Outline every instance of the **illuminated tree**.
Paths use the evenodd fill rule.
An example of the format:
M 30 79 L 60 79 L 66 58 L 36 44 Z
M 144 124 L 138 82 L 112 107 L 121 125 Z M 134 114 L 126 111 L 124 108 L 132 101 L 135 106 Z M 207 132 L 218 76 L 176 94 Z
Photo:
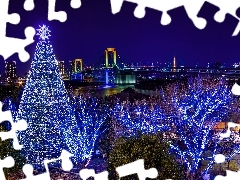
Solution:
M 86 97 L 79 96 L 77 97 L 73 97 L 72 100 L 73 107 L 80 131 L 79 138 L 80 138 L 81 148 L 78 155 L 79 159 L 79 162 L 86 163 L 88 163 L 85 161 L 90 160 L 91 156 L 92 157 L 97 141 L 102 134 L 103 134 L 107 127 L 106 125 L 106 121 L 109 116 L 109 109 L 108 105 L 99 103 L 97 99 L 98 98 Z
M 171 149 L 173 153 L 177 154 L 177 155 L 187 167 L 188 169 L 189 178 L 193 179 L 199 178 L 199 169 L 202 162 L 205 158 L 203 157 L 205 150 L 211 150 L 212 154 L 211 158 L 207 158 L 210 162 L 207 169 L 209 169 L 214 161 L 214 156 L 217 152 L 218 145 L 219 139 L 217 136 L 214 136 L 214 127 L 217 123 L 225 120 L 229 112 L 230 106 L 233 101 L 232 95 L 230 90 L 228 86 L 222 81 L 215 83 L 209 84 L 209 82 L 205 82 L 199 78 L 189 81 L 187 89 L 185 89 L 185 93 L 179 91 L 177 86 L 176 86 L 172 96 L 168 99 L 171 101 L 171 110 L 173 118 L 172 119 L 174 126 L 172 130 L 177 136 L 180 140 L 171 143 Z
M 115 140 L 122 136 L 120 135 L 126 134 L 123 132 L 127 132 L 127 129 L 121 126 L 120 123 L 118 123 L 117 119 L 111 118 L 111 115 L 110 117 L 107 121 L 107 128 L 105 132 L 105 133 L 102 134 L 99 140 L 98 147 L 102 154 L 104 154 L 105 157 L 108 157 L 111 150 L 114 144 Z
M 155 104 L 150 104 L 146 102 L 138 104 L 132 105 L 128 103 L 122 103 L 118 102 L 112 110 L 112 112 L 113 118 L 117 120 L 118 121 L 112 121 L 115 122 L 114 130 L 117 136 L 117 137 L 121 137 L 123 135 L 128 136 L 132 136 L 139 132 L 146 134 L 151 133 L 163 132 L 164 131 L 168 129 L 169 129 L 170 120 L 167 124 L 166 122 L 168 121 L 169 117 L 165 116 L 162 109 L 159 105 Z
M 201 173 L 206 173 L 214 163 L 214 155 L 217 153 L 221 153 L 219 134 L 214 135 L 214 126 L 219 122 L 226 121 L 230 112 L 235 110 L 231 108 L 234 100 L 229 87 L 222 80 L 218 81 L 210 81 L 198 78 L 194 79 L 190 79 L 187 85 L 181 83 L 170 85 L 160 93 L 160 101 L 156 103 L 146 102 L 142 102 L 136 105 L 132 105 L 128 103 L 118 103 L 113 109 L 113 116 L 121 126 L 116 129 L 115 132 L 119 132 L 119 136 L 125 135 L 128 136 L 134 136 L 138 132 L 145 134 L 154 134 L 160 131 L 166 136 L 167 141 L 171 142 L 171 152 L 176 155 L 176 159 L 180 160 L 184 164 L 185 164 L 188 171 L 189 178 L 193 178 L 200 177 L 199 173 L 202 161 L 207 160 L 206 170 Z M 204 157 L 204 153 L 209 149 L 212 153 L 212 157 Z M 236 154 L 238 147 L 235 145 L 235 154 Z M 228 154 L 230 159 L 232 153 Z M 120 130 L 123 126 L 124 130 Z
M 36 49 L 24 90 L 21 99 L 20 105 L 18 111 L 18 119 L 23 119 L 27 121 L 28 127 L 26 131 L 22 131 L 18 133 L 20 143 L 24 145 L 23 152 L 27 159 L 27 162 L 35 166 L 43 164 L 43 159 L 51 159 L 59 156 L 63 148 L 75 155 L 77 155 L 81 146 L 79 138 L 79 132 L 77 124 L 70 102 L 67 92 L 58 67 L 58 63 L 54 54 L 52 46 L 49 40 L 50 32 L 47 26 L 43 25 L 38 31 L 38 35 L 40 36 L 40 40 L 37 44 Z

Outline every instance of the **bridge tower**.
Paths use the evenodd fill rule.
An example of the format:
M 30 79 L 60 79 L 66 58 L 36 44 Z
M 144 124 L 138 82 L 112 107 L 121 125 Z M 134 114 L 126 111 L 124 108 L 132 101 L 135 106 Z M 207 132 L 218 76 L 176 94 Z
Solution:
M 113 53 L 113 61 L 114 63 L 112 67 L 115 65 L 116 65 L 117 53 L 115 48 L 107 48 L 105 51 L 106 57 L 106 59 L 105 64 L 107 69 L 109 66 L 109 53 Z
M 105 51 L 106 58 L 105 61 L 105 65 L 106 69 L 105 70 L 105 83 L 106 85 L 109 84 L 110 77 L 109 74 L 112 73 L 112 69 L 111 68 L 115 66 L 116 66 L 117 53 L 115 48 L 107 48 Z M 109 62 L 110 58 L 113 59 L 113 63 L 111 67 L 109 67 Z
M 83 67 L 82 64 L 82 59 L 76 59 L 74 60 L 72 66 L 73 64 L 72 69 L 72 74 L 73 78 L 71 79 L 78 79 L 82 81 L 83 78 L 82 73 L 83 68 L 81 67 Z
M 82 59 L 75 59 L 74 64 L 74 72 L 77 73 L 81 72 L 82 70 Z

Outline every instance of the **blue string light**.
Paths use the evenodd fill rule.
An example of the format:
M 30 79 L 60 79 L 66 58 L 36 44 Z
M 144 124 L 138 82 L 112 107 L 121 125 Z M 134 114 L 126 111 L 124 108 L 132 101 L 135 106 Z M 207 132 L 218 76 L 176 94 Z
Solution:
M 76 119 L 78 123 L 78 126 L 80 130 L 79 138 L 80 136 L 81 149 L 78 153 L 77 157 L 79 162 L 83 162 L 90 159 L 92 157 L 96 143 L 101 134 L 103 134 L 106 129 L 105 125 L 106 121 L 109 116 L 109 109 L 108 105 L 103 105 L 99 102 L 98 102 L 97 98 L 79 96 L 77 97 L 72 97 L 71 99 L 73 110 L 75 113 Z
M 125 128 L 119 132 L 119 136 L 125 135 L 126 136 L 134 136 L 137 132 L 146 133 L 154 133 L 161 132 L 165 134 L 168 132 L 174 136 L 174 140 L 168 137 L 167 141 L 169 141 L 171 149 L 171 152 L 178 156 L 187 167 L 190 173 L 196 172 L 201 164 L 202 160 L 206 160 L 203 156 L 204 152 L 209 148 L 208 146 L 214 141 L 213 134 L 214 127 L 217 123 L 225 120 L 231 107 L 233 100 L 232 94 L 228 86 L 221 80 L 217 83 L 208 84 L 199 78 L 193 79 L 195 80 L 190 79 L 187 87 L 183 92 L 180 86 L 173 85 L 173 91 L 165 95 L 162 89 L 160 94 L 161 98 L 161 103 L 141 103 L 137 105 L 131 105 L 128 103 L 122 103 L 118 102 L 112 110 L 113 117 Z M 212 153 L 215 154 L 218 146 L 216 142 L 220 141 L 216 139 Z M 208 165 L 211 165 L 211 160 Z
M 45 33 L 43 37 L 40 35 L 44 32 L 39 30 L 40 40 L 37 44 L 35 53 L 21 99 L 18 111 L 18 120 L 23 119 L 27 121 L 28 125 L 28 130 L 19 132 L 18 135 L 20 143 L 24 145 L 23 152 L 27 159 L 27 162 L 33 165 L 43 165 L 43 160 L 59 157 L 62 149 L 67 149 L 71 154 L 77 155 L 81 148 L 81 139 L 76 119 L 75 119 L 68 95 L 58 67 L 58 63 L 54 54 L 52 46 L 47 38 Z M 51 33 L 48 29 L 47 34 Z
M 216 85 L 206 85 L 205 87 L 203 82 L 200 78 L 196 78 L 196 82 L 189 81 L 188 92 L 180 96 L 175 92 L 173 96 L 173 106 L 176 107 L 176 111 L 172 111 L 175 115 L 174 124 L 177 130 L 176 133 L 180 138 L 184 146 L 175 143 L 171 143 L 171 150 L 175 153 L 180 156 L 183 161 L 187 166 L 190 173 L 196 172 L 199 167 L 204 159 L 203 154 L 207 149 L 209 144 L 213 142 L 213 132 L 215 124 L 224 120 L 227 116 L 230 108 L 230 104 L 233 100 L 231 92 L 227 85 L 221 81 Z M 214 142 L 213 154 L 216 152 L 218 140 Z
M 125 130 L 120 131 L 119 136 L 125 135 L 126 136 L 131 136 L 135 135 L 139 132 L 143 133 L 144 134 L 151 133 L 155 133 L 165 131 L 170 128 L 169 127 L 169 123 L 164 123 L 168 118 L 163 114 L 163 110 L 157 105 L 153 105 L 153 107 L 149 107 L 149 104 L 145 103 L 142 103 L 139 105 L 130 106 L 129 104 L 126 104 L 118 102 L 113 108 L 112 110 L 112 114 L 115 119 L 122 125 Z

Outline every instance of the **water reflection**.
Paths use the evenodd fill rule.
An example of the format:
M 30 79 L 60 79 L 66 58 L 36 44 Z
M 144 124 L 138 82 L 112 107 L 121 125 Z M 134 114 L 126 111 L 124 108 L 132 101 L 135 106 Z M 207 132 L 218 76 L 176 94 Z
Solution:
M 143 90 L 135 89 L 134 85 L 100 85 L 98 86 L 93 86 L 81 87 L 74 89 L 74 95 L 77 96 L 79 94 L 86 94 L 97 97 L 102 97 L 111 95 L 119 93 L 125 89 L 129 87 L 130 87 L 141 93 L 149 95 L 153 95 L 156 94 L 156 91 L 147 90 Z

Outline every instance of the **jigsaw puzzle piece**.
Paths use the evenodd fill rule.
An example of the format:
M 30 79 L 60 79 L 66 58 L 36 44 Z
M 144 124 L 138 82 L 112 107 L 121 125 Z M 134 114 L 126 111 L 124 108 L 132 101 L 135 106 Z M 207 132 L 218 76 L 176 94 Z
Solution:
M 159 1 L 153 0 L 111 0 L 111 6 L 113 15 L 114 14 L 119 13 L 121 9 L 124 1 L 125 1 L 137 4 L 137 6 L 134 12 L 135 17 L 139 18 L 143 18 L 145 15 L 145 7 L 150 8 L 162 12 L 161 24 L 163 25 L 167 25 L 171 23 L 171 18 L 167 11 L 169 11 L 182 6 L 184 7 L 188 16 L 192 21 L 195 26 L 199 29 L 203 29 L 205 28 L 207 23 L 206 19 L 197 16 L 202 7 L 205 2 L 208 2 L 220 8 L 220 10 L 215 14 L 214 19 L 218 22 L 223 22 L 225 19 L 226 14 L 230 14 L 236 18 L 236 19 L 240 20 L 236 13 L 237 10 L 240 6 L 240 1 L 238 0 L 231 0 L 226 3 L 226 0 L 171 0 L 157 0 Z M 237 35 L 239 33 L 240 29 L 240 22 L 239 22 L 233 34 L 233 36 Z
M 224 176 L 220 175 L 216 176 L 214 180 L 239 180 L 240 175 L 240 171 L 237 172 L 226 170 L 226 176 Z
M 29 52 L 28 54 L 25 50 L 25 47 L 34 42 L 33 38 L 35 34 L 35 30 L 31 27 L 27 27 L 25 30 L 25 34 L 26 38 L 25 40 L 21 39 L 6 37 L 0 37 L 0 42 L 4 42 L 5 43 L 0 43 L 0 53 L 4 58 L 5 59 L 9 58 L 12 55 L 16 52 L 19 54 L 19 58 L 22 62 L 26 62 L 30 57 Z
M 48 164 L 52 162 L 59 161 L 57 160 L 62 160 L 62 169 L 65 171 L 69 171 L 73 168 L 73 164 L 71 160 L 70 161 L 70 157 L 71 157 L 74 155 L 65 150 L 62 150 L 62 152 L 59 158 L 49 160 L 45 160 L 44 163 L 45 167 L 47 167 L 47 163 Z
M 6 30 L 7 22 L 8 22 L 12 24 L 18 24 L 20 21 L 20 17 L 17 13 L 9 14 L 8 15 L 9 0 L 1 0 L 0 3 L 0 18 L 1 16 L 0 23 L 0 37 L 4 37 L 6 34 Z M 3 44 L 2 42 L 1 44 Z
M 35 7 L 34 0 L 25 0 L 24 7 L 25 10 L 28 11 L 32 11 L 34 8 Z
M 226 157 L 222 154 L 219 154 L 215 155 L 214 159 L 216 163 L 224 163 L 226 159 Z
M 119 13 L 122 7 L 124 0 L 110 0 L 112 13 L 114 14 Z
M 169 14 L 168 15 L 168 11 L 172 10 L 179 7 L 183 6 L 184 2 L 184 0 L 161 0 L 157 1 L 152 0 L 148 1 L 144 1 L 144 6 L 155 10 L 163 12 L 162 13 L 162 15 L 160 23 L 163 25 L 167 25 L 171 23 L 171 18 Z
M 184 0 L 184 7 L 188 16 L 196 27 L 199 29 L 204 29 L 206 27 L 207 21 L 203 18 L 198 17 L 198 13 L 199 13 L 204 3 L 204 1 L 202 0 L 193 0 L 195 1 L 189 0 Z
M 67 19 L 67 15 L 65 11 L 61 11 L 57 12 L 55 10 L 56 0 L 48 0 L 48 20 L 50 21 L 55 20 L 59 20 L 61 22 L 65 22 Z M 35 7 L 34 0 L 25 0 L 24 7 L 24 9 L 28 11 L 32 11 L 34 8 Z M 81 0 L 71 0 L 70 4 L 72 8 L 76 9 L 81 7 Z
M 50 180 L 50 174 L 48 166 L 49 163 L 55 162 L 59 160 L 62 160 L 62 167 L 64 171 L 70 171 L 72 169 L 73 165 L 70 159 L 73 155 L 67 151 L 66 150 L 62 150 L 62 152 L 59 158 L 48 160 L 44 160 L 44 166 L 46 170 L 46 172 L 35 176 L 33 174 L 33 169 L 32 165 L 28 164 L 25 164 L 23 168 L 23 171 L 26 176 L 25 180 Z
M 13 145 L 14 149 L 18 150 L 22 148 L 24 146 L 19 144 L 18 139 L 16 135 L 17 130 L 18 131 L 22 131 L 27 129 L 27 125 L 26 121 L 22 120 L 19 121 L 15 123 L 12 122 L 12 119 L 10 122 L 12 126 L 11 130 L 7 132 L 0 132 L 0 136 L 2 139 L 3 140 L 9 139 L 13 139 Z
M 124 177 L 130 175 L 137 174 L 139 179 L 140 180 L 145 180 L 147 178 L 152 178 L 150 179 L 157 178 L 158 174 L 158 172 L 156 168 L 152 168 L 147 170 L 145 170 L 144 165 L 144 160 L 142 159 L 140 159 L 136 161 L 122 166 L 116 168 L 116 170 L 118 173 L 121 179 L 121 177 Z
M 228 179 L 235 180 L 239 179 L 240 175 L 240 171 L 237 172 L 226 170 L 226 176 L 224 176 L 220 175 L 216 176 L 214 180 L 226 180 Z M 226 157 L 222 154 L 218 154 L 214 156 L 214 158 L 215 162 L 219 164 L 220 163 L 224 163 L 226 161 Z M 228 125 L 228 129 L 227 133 L 224 134 L 224 136 L 228 137 L 230 136 L 229 131 L 230 133 L 230 128 L 238 126 L 240 126 L 240 125 L 232 122 L 229 122 Z
M 237 83 L 234 84 L 231 90 L 231 91 L 234 95 L 238 95 L 239 97 L 240 93 L 240 84 L 239 86 L 240 82 L 239 81 L 239 84 Z
M 71 3 L 70 4 L 72 8 L 76 9 L 81 7 L 81 0 L 71 0 Z
M 14 159 L 10 156 L 6 157 L 6 158 L 2 160 L 0 158 L 0 170 L 1 168 L 0 173 L 0 179 L 2 180 L 6 180 L 6 178 L 3 171 L 3 168 L 9 168 L 13 167 L 15 163 Z
M 239 20 L 239 18 L 236 14 L 237 9 L 240 7 L 240 1 L 236 0 L 229 0 L 227 4 L 225 0 L 208 0 L 208 2 L 220 8 L 220 10 L 215 14 L 214 19 L 218 22 L 223 22 L 225 20 L 226 14 L 230 14 L 236 18 L 238 18 Z
M 238 8 L 240 7 L 240 1 L 236 0 L 229 0 L 226 4 L 226 1 L 224 0 L 208 0 L 208 2 L 220 8 L 220 10 L 216 13 L 214 17 L 215 21 L 220 22 L 220 23 L 224 21 L 227 13 L 228 14 L 229 14 L 236 18 L 239 22 L 233 34 L 233 36 L 239 35 L 238 34 L 240 30 L 240 19 L 237 15 L 236 13 Z
M 239 22 L 232 35 L 233 36 L 237 36 L 239 34 L 240 30 L 240 22 Z
M 50 173 L 48 171 L 45 173 L 34 176 L 33 173 L 33 169 L 32 165 L 28 164 L 26 164 L 22 167 L 24 168 L 22 169 L 26 177 L 24 180 L 50 180 Z
M 10 111 L 3 111 L 5 112 L 2 111 L 3 105 L 2 101 L 1 103 L 0 101 L 0 123 L 4 122 L 2 121 L 11 120 L 12 118 L 12 116 Z
M 59 20 L 61 22 L 65 22 L 67 19 L 67 15 L 65 11 L 61 11 L 57 12 L 55 10 L 56 0 L 48 0 L 48 20 L 50 21 L 55 20 Z M 76 9 L 81 7 L 81 0 L 71 0 L 70 4 L 72 8 Z
M 160 23 L 163 25 L 167 25 L 171 23 L 171 18 L 167 11 L 169 11 L 179 7 L 184 6 L 190 19 L 192 20 L 194 24 L 197 28 L 202 29 L 206 26 L 206 20 L 202 18 L 197 17 L 197 15 L 201 8 L 204 2 L 205 1 L 199 0 L 194 0 L 196 1 L 188 0 L 157 0 L 159 1 L 153 0 L 147 0 L 149 1 L 143 0 L 125 0 L 126 1 L 137 4 L 137 6 L 134 12 L 135 17 L 139 18 L 143 18 L 145 15 L 145 7 L 150 8 L 162 12 L 162 17 Z M 114 14 L 118 13 L 121 9 L 124 0 L 115 0 L 111 0 L 112 13 Z
M 171 18 L 167 11 L 169 11 L 178 7 L 181 7 L 183 3 L 184 0 L 177 0 L 179 1 L 173 0 L 167 0 L 169 1 L 164 0 L 154 1 L 156 0 L 151 0 L 147 1 L 143 0 L 140 1 L 136 0 L 130 0 L 130 1 L 138 4 L 134 12 L 134 15 L 139 18 L 143 18 L 144 17 L 146 12 L 145 9 L 146 7 L 154 10 L 161 11 L 162 13 L 161 21 L 159 22 L 163 25 L 167 25 L 170 24 L 171 20 Z
M 20 145 L 16 134 L 17 131 L 22 131 L 27 129 L 27 125 L 26 121 L 22 120 L 19 121 L 15 123 L 13 121 L 12 115 L 10 111 L 7 111 L 3 112 L 2 110 L 2 106 L 3 106 L 1 102 L 0 103 L 0 123 L 4 121 L 9 121 L 11 125 L 11 130 L 7 132 L 0 132 L 0 136 L 2 139 L 3 140 L 9 139 L 13 139 L 13 145 L 14 149 L 18 150 L 22 148 L 22 145 Z
M 176 8 L 182 6 L 184 0 L 158 0 L 160 1 L 152 0 L 147 0 L 149 1 L 141 0 L 125 0 L 126 1 L 137 4 L 137 6 L 134 12 L 135 17 L 139 18 L 143 18 L 144 17 L 146 13 L 145 9 L 146 7 L 149 8 L 163 12 L 162 13 L 161 24 L 163 25 L 167 25 L 171 22 L 171 18 L 167 12 L 168 11 Z M 115 14 L 119 12 L 120 12 L 124 0 L 115 0 L 111 0 L 112 13 Z
M 18 24 L 20 21 L 20 17 L 17 13 L 12 14 L 8 14 L 9 2 L 9 0 L 1 0 L 0 3 L 0 42 L 4 42 L 5 43 L 0 43 L 0 55 L 2 55 L 4 59 L 8 58 L 12 55 L 17 52 L 19 54 L 19 58 L 22 62 L 26 62 L 29 58 L 29 54 L 25 51 L 25 47 L 34 42 L 33 38 L 35 34 L 35 29 L 31 27 L 26 27 L 25 32 L 26 39 L 21 39 L 6 37 L 6 27 L 8 22 L 11 24 Z
M 56 12 L 55 9 L 56 0 L 48 0 L 48 20 L 50 21 L 55 20 L 59 20 L 61 22 L 65 22 L 67 20 L 67 16 L 66 12 L 62 11 Z
M 230 127 L 231 128 L 240 127 L 240 124 L 235 123 L 231 122 L 228 122 L 228 128 L 226 132 L 227 133 L 220 133 L 220 137 L 222 138 L 226 138 L 230 137 L 231 133 Z
M 106 171 L 101 172 L 101 173 L 96 174 L 94 170 L 95 169 L 83 169 L 81 170 L 80 170 L 79 174 L 82 179 L 85 180 L 86 180 L 91 177 L 94 177 L 94 180 L 108 180 L 108 172 Z
M 240 31 L 240 20 L 233 34 L 233 36 L 237 36 Z M 240 18 L 240 7 L 239 7 L 236 12 L 237 17 Z

